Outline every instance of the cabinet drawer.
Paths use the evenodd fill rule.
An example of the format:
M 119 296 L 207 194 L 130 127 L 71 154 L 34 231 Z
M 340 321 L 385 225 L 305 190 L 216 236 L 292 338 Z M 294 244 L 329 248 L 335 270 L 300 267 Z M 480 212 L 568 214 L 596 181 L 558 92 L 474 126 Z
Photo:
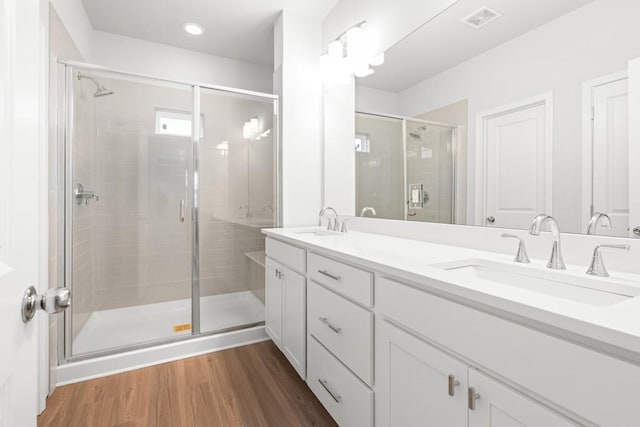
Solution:
M 451 350 L 468 358 L 480 367 L 487 369 L 531 392 L 527 394 L 566 409 L 596 424 L 604 426 L 638 426 L 638 402 L 640 386 L 640 367 L 631 364 L 541 332 L 494 316 L 382 277 L 376 281 L 376 296 L 380 313 Z
M 373 392 L 362 383 L 333 356 L 314 339 L 310 338 L 308 342 L 308 370 L 307 382 L 310 388 L 340 426 L 373 426 Z
M 373 307 L 373 274 L 328 258 L 311 253 L 309 253 L 307 263 L 309 274 L 312 279 L 356 301 L 369 307 Z
M 266 252 L 267 256 L 296 271 L 304 274 L 306 271 L 306 250 L 293 246 L 271 238 L 266 238 Z
M 373 343 L 373 314 L 362 308 L 315 283 L 310 282 L 308 287 L 307 296 L 308 318 L 307 323 L 309 332 L 367 384 L 371 385 L 373 381 L 373 365 L 372 361 Z

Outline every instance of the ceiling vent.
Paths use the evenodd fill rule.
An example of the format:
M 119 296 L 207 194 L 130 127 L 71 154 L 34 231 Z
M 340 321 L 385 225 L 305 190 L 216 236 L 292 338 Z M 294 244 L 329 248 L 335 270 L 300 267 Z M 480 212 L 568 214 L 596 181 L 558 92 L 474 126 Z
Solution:
M 478 29 L 488 24 L 503 15 L 501 13 L 495 10 L 489 8 L 485 6 L 483 7 L 464 18 L 461 21 L 475 29 Z

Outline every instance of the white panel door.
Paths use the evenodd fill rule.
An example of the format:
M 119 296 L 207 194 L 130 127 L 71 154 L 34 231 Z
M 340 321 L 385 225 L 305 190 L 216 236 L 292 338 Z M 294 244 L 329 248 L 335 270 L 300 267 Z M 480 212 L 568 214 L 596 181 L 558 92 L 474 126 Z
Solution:
M 475 409 L 469 408 L 469 427 L 562 427 L 577 426 L 555 412 L 529 399 L 470 367 L 469 372 L 469 387 L 473 388 L 479 397 L 475 401 Z
M 282 351 L 301 377 L 305 379 L 306 373 L 306 278 L 290 269 L 282 266 L 281 271 L 283 299 L 282 349 Z
M 625 78 L 594 87 L 592 92 L 593 112 L 593 176 L 592 213 L 599 212 L 607 214 L 611 220 L 612 228 L 604 228 L 600 227 L 595 231 L 597 235 L 618 236 L 629 236 L 629 136 L 628 79 Z
M 393 427 L 399 426 L 406 427 L 419 426 L 458 427 L 467 425 L 466 391 L 467 387 L 467 366 L 436 349 L 418 338 L 383 320 L 378 320 L 376 324 L 376 389 L 375 398 L 376 426 Z M 453 382 L 450 390 L 449 381 L 450 374 Z
M 629 218 L 630 236 L 640 239 L 640 136 L 640 120 L 629 120 L 629 156 L 628 160 L 629 170 Z M 629 62 L 629 117 L 640 117 L 640 58 Z
M 276 345 L 281 349 L 282 339 L 282 291 L 282 281 L 280 277 L 283 267 L 278 263 L 269 258 L 266 258 L 265 281 L 265 328 L 266 332 Z
M 538 103 L 531 106 L 494 115 L 486 119 L 484 141 L 485 151 L 484 155 L 485 163 L 483 170 L 485 175 L 484 202 L 484 225 L 505 228 L 528 228 L 533 218 L 540 213 L 551 214 L 550 197 L 548 193 L 549 177 L 548 173 L 551 166 L 547 164 L 548 153 L 547 140 L 549 133 L 548 129 L 546 103 Z
M 38 409 L 38 384 L 39 322 L 37 317 L 29 323 L 23 323 L 20 310 L 23 293 L 28 285 L 36 284 L 39 278 L 40 215 L 46 215 L 46 205 L 41 207 L 40 186 L 41 172 L 39 166 L 41 155 L 41 106 L 45 101 L 41 95 L 43 62 L 42 31 L 46 29 L 39 26 L 42 3 L 38 0 L 1 0 L 0 5 L 0 323 L 2 327 L 2 348 L 0 352 L 0 427 L 20 427 L 35 426 Z

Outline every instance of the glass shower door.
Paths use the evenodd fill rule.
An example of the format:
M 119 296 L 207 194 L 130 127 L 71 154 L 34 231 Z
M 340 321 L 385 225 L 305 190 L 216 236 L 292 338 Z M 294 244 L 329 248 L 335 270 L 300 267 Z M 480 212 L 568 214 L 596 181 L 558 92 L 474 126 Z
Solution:
M 193 89 L 189 86 L 67 66 L 67 85 L 71 122 L 67 126 L 67 213 L 67 254 L 71 254 L 67 272 L 71 277 L 73 299 L 71 320 L 67 322 L 67 335 L 73 338 L 66 354 L 73 356 L 112 351 L 191 334 L 192 254 L 191 188 L 193 164 L 191 126 Z
M 265 239 L 260 229 L 276 226 L 276 134 L 273 99 L 203 88 L 200 93 L 202 131 L 198 146 L 198 182 L 199 276 L 198 281 L 199 297 L 200 333 L 209 333 L 240 329 L 264 322 L 264 281 Z
M 455 196 L 455 164 L 453 143 L 454 139 L 454 127 L 406 120 L 406 181 L 408 198 L 407 203 L 407 220 L 412 221 L 443 223 L 453 223 Z

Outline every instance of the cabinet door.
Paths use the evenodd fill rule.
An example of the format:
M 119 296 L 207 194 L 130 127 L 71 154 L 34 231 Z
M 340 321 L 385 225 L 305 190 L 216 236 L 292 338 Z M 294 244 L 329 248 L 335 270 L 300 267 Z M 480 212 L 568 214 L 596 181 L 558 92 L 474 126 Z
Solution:
M 478 397 L 475 401 L 475 409 L 469 408 L 469 427 L 555 427 L 578 426 L 551 410 L 541 405 L 472 368 L 469 371 L 469 386 L 472 387 Z
M 278 263 L 269 258 L 266 259 L 265 280 L 265 328 L 266 332 L 276 345 L 282 349 L 281 344 L 282 338 L 282 314 L 283 316 L 282 305 L 283 300 L 282 293 L 282 281 L 280 278 L 283 267 Z
M 281 267 L 282 274 L 283 310 L 282 339 L 282 351 L 301 377 L 305 380 L 306 374 L 306 281 L 305 277 L 285 267 Z
M 376 384 L 375 405 L 377 426 L 401 426 L 405 427 L 418 426 L 459 427 L 467 425 L 467 366 L 436 349 L 422 340 L 383 320 L 376 320 Z

